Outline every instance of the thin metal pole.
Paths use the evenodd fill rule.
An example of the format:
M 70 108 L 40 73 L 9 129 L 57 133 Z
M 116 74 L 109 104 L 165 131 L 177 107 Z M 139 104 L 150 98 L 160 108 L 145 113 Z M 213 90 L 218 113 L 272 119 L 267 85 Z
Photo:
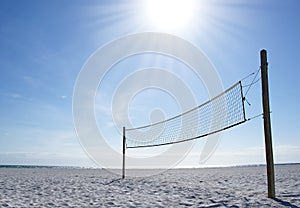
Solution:
M 125 157 L 126 143 L 125 128 L 124 126 L 123 128 L 123 157 L 122 172 L 122 179 L 126 178 L 125 177 Z
M 265 147 L 266 154 L 267 170 L 268 192 L 268 197 L 271 198 L 275 198 L 275 186 L 274 165 L 273 157 L 272 140 L 271 128 L 270 111 L 269 99 L 268 78 L 268 68 L 267 55 L 267 51 L 265 50 L 261 50 L 260 52 L 261 64 L 261 70 L 262 92 L 262 97 L 264 125 Z
M 239 82 L 241 93 L 242 100 L 243 114 L 244 121 L 246 121 L 245 105 L 245 98 L 243 94 L 242 85 L 240 80 Z

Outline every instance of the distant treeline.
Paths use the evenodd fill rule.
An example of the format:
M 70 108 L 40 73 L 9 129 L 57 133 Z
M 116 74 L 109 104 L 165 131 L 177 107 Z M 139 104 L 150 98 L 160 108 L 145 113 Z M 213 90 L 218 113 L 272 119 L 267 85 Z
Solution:
M 65 169 L 96 169 L 94 168 L 85 167 L 73 166 L 60 166 L 42 165 L 0 165 L 0 168 L 36 168 L 40 168 Z M 233 166 L 229 166 L 226 168 L 235 167 L 256 167 L 265 166 L 265 164 L 254 164 L 252 165 L 243 165 Z M 295 165 L 300 165 L 300 163 L 278 163 L 280 164 L 275 164 L 275 166 Z M 186 169 L 184 168 L 178 168 L 181 169 Z M 212 167 L 215 168 L 219 168 L 217 167 Z M 227 167 L 222 167 L 225 168 Z M 222 168 L 221 166 L 220 168 Z M 174 169 L 176 169 L 175 167 Z M 187 169 L 189 169 L 188 167 Z M 192 169 L 194 169 L 193 167 Z
M 0 165 L 0 168 L 55 168 L 70 169 L 80 169 L 83 167 L 71 166 L 55 166 L 39 165 Z

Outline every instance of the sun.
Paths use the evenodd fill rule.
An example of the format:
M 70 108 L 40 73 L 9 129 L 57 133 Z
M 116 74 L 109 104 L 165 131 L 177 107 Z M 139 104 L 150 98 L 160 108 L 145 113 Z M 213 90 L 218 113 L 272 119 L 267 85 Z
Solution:
M 161 29 L 171 30 L 176 29 L 178 29 L 188 25 L 191 20 L 191 18 L 193 14 L 193 0 L 148 0 L 147 3 L 146 8 L 146 12 L 149 19 L 153 25 Z

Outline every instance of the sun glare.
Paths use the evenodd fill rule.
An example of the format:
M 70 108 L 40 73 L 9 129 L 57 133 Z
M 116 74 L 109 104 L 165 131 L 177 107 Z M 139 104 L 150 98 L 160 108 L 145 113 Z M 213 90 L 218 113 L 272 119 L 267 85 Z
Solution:
M 147 14 L 152 24 L 162 29 L 177 29 L 182 28 L 182 27 L 187 25 L 191 19 L 193 12 L 193 0 L 148 0 L 147 5 Z

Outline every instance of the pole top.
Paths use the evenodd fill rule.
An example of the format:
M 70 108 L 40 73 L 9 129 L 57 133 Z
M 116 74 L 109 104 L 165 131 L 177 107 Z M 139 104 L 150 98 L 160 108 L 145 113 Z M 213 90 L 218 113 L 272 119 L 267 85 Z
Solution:
M 261 66 L 265 65 L 266 67 L 268 65 L 267 58 L 267 51 L 264 49 L 263 48 L 260 52 L 261 64 Z M 266 70 L 268 69 L 266 68 L 265 68 Z
M 262 49 L 260 52 L 261 55 L 265 55 L 266 57 L 267 51 L 266 49 Z

